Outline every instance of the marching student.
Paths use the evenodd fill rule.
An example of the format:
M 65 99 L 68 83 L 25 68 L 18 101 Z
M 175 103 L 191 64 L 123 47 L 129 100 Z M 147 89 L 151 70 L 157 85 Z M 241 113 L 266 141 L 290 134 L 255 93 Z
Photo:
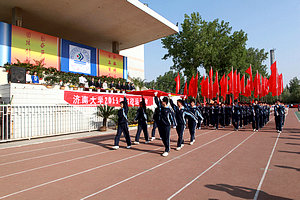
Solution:
M 131 149 L 131 141 L 129 133 L 128 122 L 128 117 L 127 119 L 128 111 L 128 104 L 127 99 L 124 95 L 124 100 L 120 102 L 120 107 L 121 107 L 118 111 L 118 127 L 116 137 L 115 135 L 114 145 L 112 148 L 115 150 L 119 149 L 119 143 L 120 137 L 123 131 L 126 141 L 128 150 L 130 147 Z
M 155 140 L 155 131 L 157 127 L 157 123 L 158 123 L 159 118 L 158 114 L 159 116 L 159 111 L 158 107 L 156 108 L 155 108 L 153 116 L 153 122 L 154 120 L 152 131 L 151 137 L 151 141 Z
M 258 103 L 258 101 L 259 100 L 255 99 L 253 107 L 254 107 L 254 116 L 255 122 L 252 123 L 255 123 L 255 131 L 258 131 L 260 127 L 260 117 L 261 111 L 260 111 L 261 109 Z
M 208 127 L 209 127 L 210 119 L 210 108 L 209 103 L 206 103 L 205 107 L 203 108 L 204 118 L 204 125 Z
M 161 155 L 165 157 L 168 156 L 170 149 L 170 135 L 171 125 L 176 125 L 176 122 L 171 112 L 172 112 L 168 106 L 168 98 L 166 97 L 163 98 L 162 101 L 157 97 L 157 92 L 154 93 L 155 97 L 155 102 L 158 108 L 158 117 L 157 124 L 160 136 L 162 139 L 165 149 L 164 153 Z
M 220 112 L 220 124 L 222 127 L 223 129 L 225 126 L 225 112 L 226 114 L 225 110 L 226 108 L 223 102 L 221 103 Z
M 213 124 L 214 128 L 217 130 L 218 130 L 219 122 L 220 107 L 219 106 L 217 103 L 217 101 L 215 101 L 213 106 L 212 108 Z
M 197 119 L 202 117 L 198 109 L 195 104 L 195 100 L 193 99 L 192 99 L 189 107 L 185 100 L 184 103 L 188 111 L 192 113 L 195 117 L 188 116 L 188 125 L 190 136 L 190 145 L 193 145 L 195 141 L 195 134 L 196 126 L 198 122 Z
M 226 103 L 225 110 L 225 125 L 228 126 L 231 124 L 232 113 L 232 109 L 231 105 L 227 104 Z
M 275 119 L 276 129 L 278 133 L 281 133 L 282 132 L 283 118 L 283 117 L 285 113 L 284 106 L 283 107 L 280 103 L 280 100 L 277 100 L 274 108 L 274 113 Z
M 234 127 L 234 130 L 237 131 L 238 131 L 239 127 L 239 120 L 241 109 L 240 111 L 240 106 L 238 104 L 238 100 L 234 100 L 234 104 L 232 108 L 232 123 Z
M 197 121 L 196 116 L 189 112 L 188 111 L 184 106 L 184 101 L 180 99 L 178 100 L 177 101 L 177 106 L 174 104 L 172 98 L 171 100 L 169 95 L 169 97 L 170 103 L 175 113 L 175 116 L 177 124 L 176 129 L 178 136 L 177 148 L 176 149 L 178 152 L 184 145 L 184 143 L 183 136 L 186 124 L 186 120 L 188 116 L 192 118 L 195 121 Z
M 200 113 L 201 117 L 198 118 L 197 128 L 195 129 L 199 129 L 197 130 L 201 129 L 201 125 L 203 120 L 204 120 L 203 113 L 203 108 L 198 100 L 196 105 Z
M 149 137 L 147 127 L 147 122 L 146 105 L 145 100 L 142 96 L 142 101 L 140 102 L 140 106 L 138 110 L 137 111 L 136 118 L 135 116 L 135 121 L 138 121 L 138 127 L 135 139 L 134 144 L 139 144 L 139 140 L 141 131 L 143 130 L 145 138 L 145 144 L 149 143 Z

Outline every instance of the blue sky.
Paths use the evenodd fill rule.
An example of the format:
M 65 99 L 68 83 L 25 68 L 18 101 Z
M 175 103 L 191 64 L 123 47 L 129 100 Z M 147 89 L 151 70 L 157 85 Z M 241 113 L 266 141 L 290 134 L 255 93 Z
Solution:
M 179 25 L 183 22 L 184 14 L 189 14 L 193 12 L 199 12 L 203 19 L 208 20 L 218 19 L 228 21 L 233 28 L 233 31 L 243 29 L 248 35 L 247 47 L 264 48 L 268 53 L 270 49 L 275 48 L 275 60 L 276 58 L 279 73 L 283 73 L 284 81 L 284 86 L 288 83 L 290 79 L 296 76 L 300 79 L 300 0 L 210 0 L 141 0 L 141 2 L 148 4 L 150 8 L 154 10 L 166 18 L 174 24 L 179 23 Z M 161 59 L 167 51 L 161 47 L 161 39 L 145 44 L 145 75 L 146 81 L 152 80 L 168 71 L 172 64 L 172 60 L 163 60 Z M 270 62 L 269 57 L 266 62 L 269 72 Z M 203 75 L 203 69 L 199 72 Z

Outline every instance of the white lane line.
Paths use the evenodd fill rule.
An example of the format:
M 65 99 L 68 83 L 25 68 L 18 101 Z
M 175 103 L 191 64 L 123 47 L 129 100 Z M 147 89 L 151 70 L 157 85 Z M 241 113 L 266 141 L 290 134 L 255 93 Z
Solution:
M 85 149 L 94 148 L 97 146 L 89 146 L 87 147 L 76 148 L 74 149 L 68 150 L 54 153 L 50 154 L 43 155 L 29 158 L 19 160 L 3 163 L 0 164 L 0 166 L 2 166 L 10 164 L 17 163 L 30 160 L 42 158 L 51 156 L 65 153 L 81 150 Z
M 108 153 L 113 151 L 104 151 L 106 152 L 101 152 L 97 153 L 84 156 L 78 157 L 72 159 L 66 160 L 59 162 L 58 162 L 51 164 L 38 167 L 29 169 L 27 170 L 25 170 L 13 173 L 2 176 L 0 176 L 0 180 L 2 178 L 4 178 L 12 176 L 21 174 L 29 172 L 36 170 L 37 170 L 53 166 L 61 164 L 66 163 L 73 161 L 87 158 L 103 154 Z
M 255 197 L 254 195 L 254 200 L 257 200 L 258 196 L 262 186 L 264 180 L 268 170 L 270 163 L 274 153 L 276 147 L 280 136 L 280 133 L 278 133 L 277 138 L 275 142 L 271 153 L 268 161 L 263 174 L 259 184 L 256 190 Z
M 299 123 L 300 121 L 300 120 L 297 115 L 297 114 L 295 113 L 299 111 L 295 111 L 294 113 L 296 117 L 296 118 L 298 121 Z
M 205 146 L 214 142 L 224 137 L 233 133 L 235 131 L 232 131 L 228 133 L 213 140 L 191 150 L 184 153 L 169 160 L 157 165 L 153 167 L 143 171 L 137 174 L 123 180 L 107 187 L 94 193 L 89 195 L 82 198 L 80 199 L 82 200 L 87 199 L 105 191 L 110 189 L 114 187 L 130 180 L 144 174 L 162 166 L 173 161 L 182 157 Z
M 40 169 L 43 169 L 44 168 L 53 166 L 65 163 L 77 160 L 87 158 L 94 156 L 100 155 L 106 153 L 113 152 L 111 151 L 104 151 L 106 152 L 101 152 L 93 154 L 89 154 L 84 156 L 77 157 L 72 159 L 62 161 L 51 164 L 38 167 L 29 169 L 28 170 L 24 170 L 17 172 L 1 176 L 0 175 L 0 179 L 3 178 L 4 178 L 16 175 L 25 173 Z M 202 133 L 201 135 L 203 135 Z
M 191 181 L 184 186 L 168 198 L 168 200 L 172 199 L 174 197 L 182 191 L 189 186 L 203 175 L 219 163 L 226 157 L 230 154 L 245 142 L 256 133 L 254 132 L 240 143 L 232 149 L 217 161 L 212 165 L 196 177 Z
M 0 197 L 0 199 L 3 199 L 17 194 L 21 193 L 37 188 L 53 183 L 70 178 L 75 176 L 89 172 L 94 170 L 108 166 L 124 161 L 143 155 L 156 150 L 163 148 L 164 147 L 160 147 L 153 150 L 149 150 L 149 151 L 138 154 L 125 158 L 115 161 L 108 163 L 92 168 L 86 170 L 73 174 L 57 179 L 47 182 L 37 185 L 32 187 L 17 191 L 18 192 L 11 193 L 7 195 Z M 205 132 L 197 136 L 196 137 L 207 134 L 216 130 L 210 130 L 212 131 Z

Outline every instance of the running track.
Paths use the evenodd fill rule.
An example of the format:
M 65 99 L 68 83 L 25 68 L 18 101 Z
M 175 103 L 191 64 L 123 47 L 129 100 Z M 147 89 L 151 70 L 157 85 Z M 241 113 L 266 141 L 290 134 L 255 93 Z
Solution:
M 300 123 L 294 114 L 295 110 L 290 110 L 286 118 L 286 122 L 283 133 L 279 134 L 274 131 L 274 120 L 272 115 L 271 120 L 261 132 L 254 132 L 248 127 L 237 132 L 233 132 L 231 127 L 218 130 L 207 129 L 197 130 L 195 144 L 191 146 L 187 144 L 179 152 L 174 150 L 177 138 L 175 128 L 171 132 L 171 144 L 172 150 L 167 158 L 160 156 L 163 150 L 162 143 L 159 139 L 144 145 L 142 137 L 140 145 L 133 145 L 131 149 L 120 148 L 116 151 L 110 150 L 112 146 L 114 135 L 110 134 L 101 136 L 85 138 L 64 140 L 3 149 L 0 150 L 0 199 L 65 199 L 187 199 L 296 199 L 300 199 Z M 187 129 L 184 134 L 187 142 L 189 137 Z M 120 143 L 121 148 L 126 145 L 124 139 Z M 136 131 L 131 131 L 132 141 Z

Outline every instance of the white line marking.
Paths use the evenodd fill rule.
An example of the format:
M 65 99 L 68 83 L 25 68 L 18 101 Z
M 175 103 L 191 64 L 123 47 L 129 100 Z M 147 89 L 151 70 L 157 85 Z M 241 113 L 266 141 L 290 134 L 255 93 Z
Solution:
M 196 177 L 191 181 L 184 186 L 168 198 L 168 200 L 172 199 L 174 197 L 182 191 L 189 186 L 203 175 L 211 169 L 218 164 L 226 157 L 239 147 L 241 145 L 245 142 L 256 133 L 254 132 L 240 143 L 231 150 L 217 161 L 212 165 Z
M 299 123 L 300 121 L 300 120 L 297 115 L 297 114 L 295 113 L 299 111 L 295 111 L 294 113 L 296 117 L 296 118 L 298 121 Z
M 132 158 L 133 158 L 149 153 L 149 152 L 157 150 L 162 148 L 164 147 L 160 147 L 153 150 L 149 150 L 149 151 L 138 154 L 125 158 L 115 161 L 105 164 L 92 168 L 86 170 L 73 174 L 57 179 L 47 182 L 37 185 L 32 187 L 17 191 L 18 192 L 11 193 L 7 195 L 0 197 L 0 199 L 3 199 L 17 194 L 21 193 L 37 188 L 53 183 L 70 178 L 75 176 L 89 172 L 97 169 L 101 168 L 117 163 L 128 160 Z M 200 135 L 204 135 L 214 131 L 216 130 L 210 130 L 212 131 L 205 132 L 197 136 L 196 137 L 200 136 Z M 222 137 L 224 137 L 223 135 Z
M 254 198 L 254 200 L 258 200 L 257 199 L 262 186 L 264 180 L 270 164 L 272 158 L 276 147 L 280 136 L 280 133 L 278 133 L 277 138 L 275 142 L 271 153 L 268 161 L 263 174 L 259 184 L 256 191 Z
M 36 170 L 45 168 L 61 164 L 77 160 L 87 158 L 94 156 L 95 156 L 111 152 L 113 151 L 104 151 L 106 152 L 101 152 L 97 153 L 84 156 L 78 157 L 71 159 L 62 161 L 47 165 L 42 166 L 21 171 L 10 174 L 4 175 L 5 176 L 0 176 L 0 178 L 4 178 L 12 176 L 21 174 L 29 172 Z
M 76 151 L 84 149 L 94 148 L 97 146 L 87 146 L 89 147 L 84 147 L 68 150 L 54 153 L 50 154 L 43 155 L 29 158 L 19 160 L 3 163 L 0 164 L 0 166 L 16 163 L 17 163 L 30 160 L 46 157 L 60 154 Z
M 182 157 L 192 152 L 201 148 L 218 140 L 224 137 L 233 133 L 235 131 L 232 131 L 228 133 L 215 139 L 200 146 L 184 153 L 169 160 L 155 166 L 130 177 L 121 181 L 107 187 L 101 190 L 87 196 L 82 198 L 81 200 L 87 199 L 98 194 L 110 189 L 114 187 L 132 179 L 148 172 L 153 170 L 166 164 Z

